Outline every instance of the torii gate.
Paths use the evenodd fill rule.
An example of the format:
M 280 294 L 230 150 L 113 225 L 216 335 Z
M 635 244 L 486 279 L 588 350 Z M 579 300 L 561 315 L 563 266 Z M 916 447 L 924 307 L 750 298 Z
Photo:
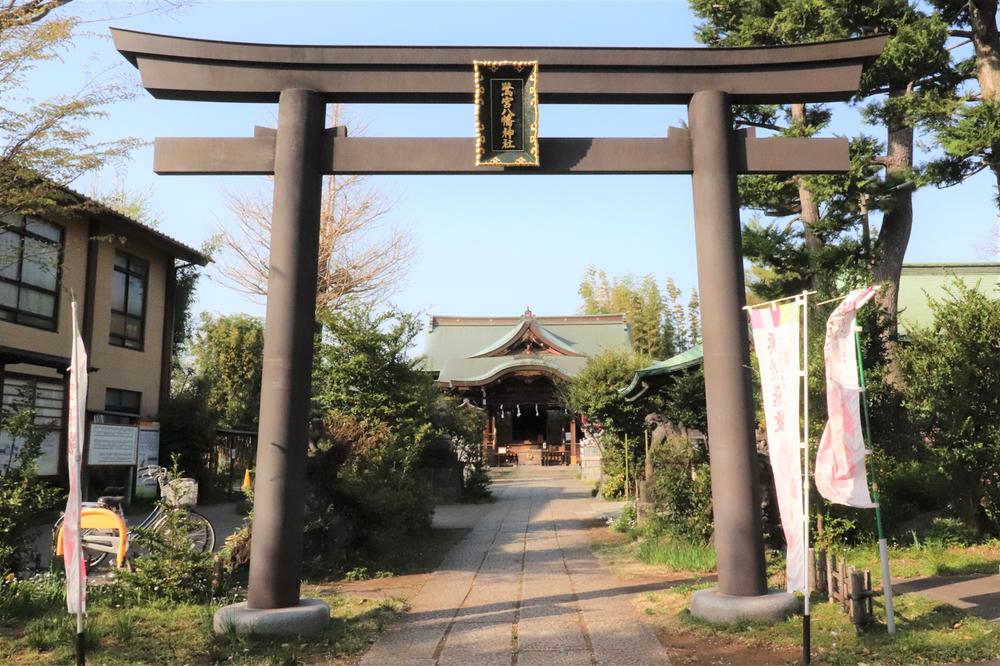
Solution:
M 281 631 L 287 619 L 296 632 L 323 626 L 329 611 L 300 597 L 304 480 L 315 307 L 321 181 L 324 174 L 692 174 L 718 575 L 715 609 L 691 608 L 694 613 L 713 617 L 720 606 L 729 617 L 768 618 L 789 610 L 791 595 L 768 595 L 760 516 L 742 260 L 737 173 L 833 173 L 849 169 L 848 140 L 841 138 L 756 138 L 752 130 L 732 130 L 732 104 L 843 101 L 855 94 L 862 70 L 882 52 L 885 36 L 794 46 L 737 49 L 336 46 L 267 45 L 200 40 L 112 29 L 115 46 L 141 73 L 143 85 L 155 98 L 180 100 L 279 103 L 278 129 L 255 128 L 253 138 L 158 138 L 155 144 L 154 170 L 160 174 L 271 174 L 275 177 L 255 503 L 248 598 L 244 608 L 221 610 L 216 618 L 264 633 Z M 475 138 L 348 138 L 343 128 L 324 128 L 326 103 L 473 103 L 473 61 L 538 61 L 541 102 L 585 104 L 688 104 L 690 129 L 670 128 L 666 138 L 540 138 L 538 167 L 475 167 Z

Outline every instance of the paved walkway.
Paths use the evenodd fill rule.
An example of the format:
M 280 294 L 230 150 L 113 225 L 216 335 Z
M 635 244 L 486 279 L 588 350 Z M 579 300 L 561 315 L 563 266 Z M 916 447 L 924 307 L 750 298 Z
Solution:
M 567 665 L 648 666 L 668 664 L 667 654 L 649 628 L 642 623 L 631 598 L 637 591 L 626 587 L 606 573 L 589 551 L 584 521 L 598 516 L 608 506 L 590 497 L 589 488 L 575 479 L 574 470 L 545 468 L 503 477 L 493 487 L 497 500 L 469 533 L 451 552 L 413 600 L 410 612 L 389 628 L 361 661 L 363 666 L 504 666 Z
M 990 575 L 979 574 L 975 575 L 949 576 L 937 576 L 894 583 L 892 588 L 896 594 L 918 592 L 938 601 L 941 601 L 968 611 L 973 614 L 993 622 L 1000 622 L 1000 575 L 996 574 Z

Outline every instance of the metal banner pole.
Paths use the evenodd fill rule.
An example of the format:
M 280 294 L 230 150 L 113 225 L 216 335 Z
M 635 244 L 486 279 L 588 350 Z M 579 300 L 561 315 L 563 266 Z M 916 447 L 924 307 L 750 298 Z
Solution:
M 895 634 L 896 630 L 894 617 L 893 596 L 889 566 L 887 542 L 884 532 L 881 511 L 879 486 L 876 480 L 873 467 L 871 471 L 872 483 L 872 492 L 875 505 L 877 531 L 887 623 L 887 630 L 889 634 Z M 860 326 L 855 326 L 855 342 L 859 373 L 859 383 L 865 422 L 866 449 L 871 447 L 871 431 L 866 384 L 860 345 Z
M 809 442 L 809 377 L 808 292 L 803 292 L 800 301 L 802 312 L 802 353 L 800 359 L 802 365 L 803 417 L 802 465 L 803 517 L 803 568 L 805 580 L 803 615 L 803 664 L 811 664 L 810 588 L 809 551 L 810 522 L 809 513 L 810 503 L 809 460 L 810 453 Z

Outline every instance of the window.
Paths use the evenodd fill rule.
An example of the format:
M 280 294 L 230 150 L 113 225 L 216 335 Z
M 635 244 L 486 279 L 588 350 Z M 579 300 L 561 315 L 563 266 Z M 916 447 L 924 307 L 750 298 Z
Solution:
M 34 409 L 35 425 L 45 433 L 41 443 L 41 450 L 37 463 L 38 474 L 46 476 L 55 475 L 58 471 L 59 451 L 63 422 L 64 384 L 59 380 L 8 373 L 2 379 L 0 393 L 0 407 L 4 412 L 11 413 L 24 409 Z M 16 457 L 23 444 L 23 439 L 15 438 L 7 431 L 0 429 L 0 471 L 4 470 Z
M 106 389 L 105 410 L 114 414 L 105 414 L 95 415 L 95 422 L 114 424 L 131 425 L 137 423 L 141 404 L 141 392 L 111 388 Z
M 148 279 L 148 262 L 132 255 L 116 251 L 112 290 L 112 300 L 110 334 L 110 344 L 138 350 L 143 349 L 146 294 Z
M 141 392 L 111 388 L 107 388 L 106 393 L 105 411 L 139 415 L 140 412 L 141 398 Z
M 63 231 L 61 227 L 37 219 L 19 216 L 6 216 L 0 220 L 0 320 L 56 331 L 57 325 L 58 297 Z

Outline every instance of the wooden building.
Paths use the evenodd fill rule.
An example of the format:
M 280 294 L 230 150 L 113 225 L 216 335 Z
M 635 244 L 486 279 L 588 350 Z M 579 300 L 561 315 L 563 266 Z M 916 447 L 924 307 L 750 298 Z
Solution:
M 488 412 L 482 443 L 489 464 L 576 464 L 578 460 L 577 440 L 581 433 L 579 415 L 570 413 L 565 402 L 563 384 L 582 370 L 590 356 L 606 348 L 631 348 L 630 332 L 624 315 L 583 315 L 559 317 L 537 317 L 529 310 L 519 317 L 432 317 L 425 349 L 429 369 L 442 388 L 468 400 L 470 405 Z

